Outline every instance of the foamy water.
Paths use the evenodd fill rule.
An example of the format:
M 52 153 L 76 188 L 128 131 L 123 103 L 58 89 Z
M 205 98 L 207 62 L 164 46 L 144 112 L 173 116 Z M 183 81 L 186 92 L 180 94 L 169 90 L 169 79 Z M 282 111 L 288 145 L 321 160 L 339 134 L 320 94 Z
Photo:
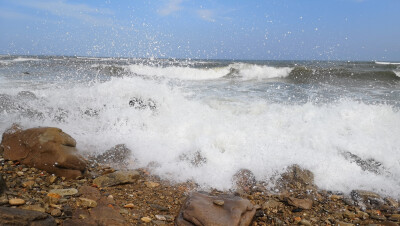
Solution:
M 355 91 L 341 86 L 337 87 L 330 84 L 291 82 L 287 79 L 293 67 L 289 65 L 279 66 L 230 63 L 219 67 L 199 68 L 177 66 L 125 65 L 132 74 L 87 82 L 75 82 L 69 78 L 64 82 L 36 78 L 35 86 L 21 85 L 17 77 L 0 84 L 4 101 L 7 96 L 15 105 L 0 109 L 0 130 L 4 130 L 14 122 L 18 122 L 26 128 L 38 126 L 53 126 L 61 128 L 76 139 L 80 151 L 100 153 L 117 144 L 125 143 L 138 161 L 132 164 L 131 168 L 147 166 L 151 163 L 153 172 L 163 178 L 180 182 L 192 179 L 203 186 L 227 189 L 232 188 L 232 176 L 241 168 L 252 170 L 258 180 L 268 181 L 292 164 L 297 164 L 314 172 L 316 183 L 320 188 L 349 193 L 353 189 L 365 189 L 396 197 L 400 195 L 400 116 L 396 99 L 397 80 L 389 82 L 387 87 L 373 88 L 383 98 L 392 92 L 393 97 L 379 103 L 374 102 L 377 97 L 369 94 L 364 86 Z M 344 156 L 347 151 L 365 160 L 373 159 L 381 164 L 375 172 L 366 170 Z M 141 99 L 144 104 L 137 108 L 130 106 L 129 101 L 133 98 Z M 192 161 L 198 153 L 206 160 L 194 166 Z M 226 76 L 231 72 L 230 68 L 236 68 L 236 76 Z M 37 97 L 19 93 L 27 90 Z M 145 104 L 154 104 L 156 108 L 151 108 Z M 365 102 L 370 96 L 373 100 Z M 267 80 L 271 78 L 283 80 Z

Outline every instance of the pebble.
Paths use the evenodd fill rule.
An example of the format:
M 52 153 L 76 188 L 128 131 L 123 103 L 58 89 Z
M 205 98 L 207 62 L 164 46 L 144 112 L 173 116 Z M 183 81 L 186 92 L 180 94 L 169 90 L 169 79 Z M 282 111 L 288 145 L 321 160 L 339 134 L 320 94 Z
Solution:
M 146 223 L 148 223 L 152 221 L 152 219 L 148 217 L 142 217 L 141 220 L 142 221 Z
M 93 208 L 97 206 L 97 202 L 93 200 L 85 198 L 79 198 L 77 201 L 77 205 L 80 206 L 88 208 Z
M 68 189 L 53 189 L 49 191 L 49 193 L 53 193 L 58 194 L 61 196 L 70 196 L 78 193 L 78 190 L 74 188 L 70 188 Z
M 57 217 L 61 216 L 62 213 L 60 209 L 53 209 L 50 214 L 52 215 L 50 216 Z
M 149 188 L 154 188 L 160 186 L 160 184 L 155 182 L 154 182 L 149 181 L 145 182 L 145 185 Z
M 165 216 L 161 215 L 155 215 L 155 217 L 157 220 L 166 221 L 167 220 Z
M 25 172 L 19 171 L 17 173 L 18 176 L 23 176 L 25 174 L 23 173 Z
M 312 225 L 308 220 L 304 219 L 303 219 L 297 224 L 301 225 L 310 226 Z
M 133 203 L 129 203 L 129 204 L 124 205 L 124 208 L 134 208 L 134 204 Z
M 9 199 L 9 204 L 13 206 L 17 206 L 25 204 L 25 200 L 17 198 L 12 198 L 14 199 Z
M 394 221 L 395 221 L 399 222 L 400 220 L 400 214 L 394 214 L 390 216 L 389 220 Z
M 56 181 L 57 177 L 58 176 L 52 175 L 51 175 L 48 180 L 50 184 L 52 184 Z
M 224 201 L 222 200 L 214 200 L 213 202 L 215 205 L 222 206 L 224 205 Z
M 36 182 L 31 180 L 29 181 L 23 182 L 22 185 L 24 188 L 32 188 L 35 183 Z

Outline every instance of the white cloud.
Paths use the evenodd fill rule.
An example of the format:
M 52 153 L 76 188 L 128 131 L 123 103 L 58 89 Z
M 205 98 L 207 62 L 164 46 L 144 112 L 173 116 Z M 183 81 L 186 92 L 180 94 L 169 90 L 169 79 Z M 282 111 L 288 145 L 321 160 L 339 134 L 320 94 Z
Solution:
M 197 13 L 200 18 L 207 21 L 211 22 L 215 22 L 215 15 L 214 11 L 205 9 L 200 9 L 202 10 L 197 10 Z
M 182 8 L 181 4 L 183 0 L 169 0 L 167 4 L 162 8 L 158 10 L 158 13 L 163 16 L 166 16 L 178 11 L 182 9 Z
M 19 1 L 14 3 L 31 8 L 48 12 L 56 16 L 63 17 L 67 17 L 77 19 L 87 23 L 98 25 L 112 25 L 112 20 L 104 16 L 109 16 L 114 14 L 114 12 L 108 9 L 100 8 L 94 8 L 85 4 L 76 4 L 68 3 L 63 0 L 48 0 L 44 1 Z

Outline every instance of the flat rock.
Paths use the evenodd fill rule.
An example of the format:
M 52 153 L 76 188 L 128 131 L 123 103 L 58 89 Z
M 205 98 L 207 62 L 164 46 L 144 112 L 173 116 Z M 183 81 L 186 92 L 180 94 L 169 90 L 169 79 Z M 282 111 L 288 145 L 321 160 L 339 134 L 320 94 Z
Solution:
M 70 188 L 66 189 L 53 189 L 49 191 L 49 193 L 53 193 L 57 194 L 61 196 L 69 196 L 74 195 L 78 193 L 78 190 L 74 188 Z
M 125 221 L 121 214 L 120 215 L 119 211 L 108 206 L 100 206 L 100 205 L 90 210 L 90 217 L 98 222 L 99 225 L 108 225 L 123 226 L 128 225 Z
M 195 192 L 190 194 L 183 206 L 182 206 L 179 214 L 176 220 L 176 225 L 180 226 L 197 225 L 230 225 L 234 226 L 239 225 L 250 225 L 252 219 L 255 214 L 256 210 L 250 202 L 251 201 L 235 196 L 228 195 L 214 196 L 207 194 Z M 214 200 L 224 200 L 224 206 L 218 206 L 213 203 Z
M 101 197 L 100 191 L 96 188 L 89 186 L 81 186 L 79 189 L 78 194 L 82 195 L 80 196 L 82 197 L 94 200 L 96 201 L 100 199 Z
M 9 204 L 13 206 L 17 206 L 25 204 L 25 200 L 17 198 L 11 198 L 13 199 L 9 199 Z
M 28 206 L 24 206 L 20 208 L 22 209 L 36 211 L 42 212 L 45 213 L 45 208 L 43 208 L 39 205 L 32 205 Z
M 15 208 L 4 207 L 0 207 L 0 219 L 1 225 L 30 225 L 35 226 L 33 225 L 48 226 L 55 226 L 57 225 L 54 218 L 49 215 L 48 214 L 36 211 L 19 209 Z
M 70 136 L 62 131 L 61 129 L 49 127 L 34 128 L 23 130 L 17 125 L 14 125 L 4 133 L 3 133 L 1 145 L 4 151 L 3 155 L 5 159 L 16 161 L 18 161 L 23 164 L 68 178 L 75 178 L 82 175 L 82 173 L 86 168 L 87 162 L 77 152 L 76 145 L 76 141 Z
M 97 178 L 93 181 L 93 184 L 97 185 L 99 187 L 108 187 L 117 185 L 121 184 L 134 183 L 139 177 L 139 172 L 134 170 L 132 171 L 119 171 L 101 176 Z
M 309 199 L 300 199 L 292 197 L 288 197 L 287 200 L 288 204 L 295 207 L 308 210 L 309 209 L 311 209 L 313 204 L 313 201 Z

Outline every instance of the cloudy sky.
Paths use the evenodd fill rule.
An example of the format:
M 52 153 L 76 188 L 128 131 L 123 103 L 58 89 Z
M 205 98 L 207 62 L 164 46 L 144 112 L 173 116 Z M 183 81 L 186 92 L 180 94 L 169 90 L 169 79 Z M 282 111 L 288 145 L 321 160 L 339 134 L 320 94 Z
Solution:
M 0 0 L 0 54 L 57 55 L 140 57 L 165 57 L 188 58 L 282 60 L 377 60 L 400 61 L 400 0 L 241 0 L 222 0 L 218 1 L 204 0 L 151 0 L 146 1 L 134 0 L 95 0 L 87 1 L 65 0 Z

